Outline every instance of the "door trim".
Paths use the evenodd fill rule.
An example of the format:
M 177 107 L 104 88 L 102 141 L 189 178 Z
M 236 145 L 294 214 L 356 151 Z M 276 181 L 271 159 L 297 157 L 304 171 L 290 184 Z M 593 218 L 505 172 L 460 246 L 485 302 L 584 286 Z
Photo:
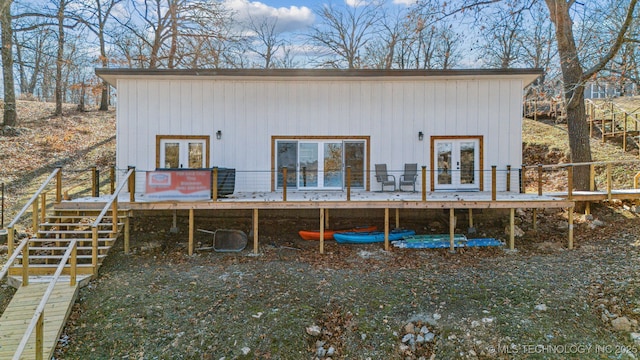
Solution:
M 434 162 L 435 146 L 435 141 L 440 140 L 478 140 L 479 144 L 479 168 L 477 169 L 479 172 L 479 191 L 483 191 L 484 187 L 484 157 L 483 136 L 479 135 L 477 136 L 431 136 L 430 139 L 430 191 L 435 191 L 435 173 L 436 167 Z

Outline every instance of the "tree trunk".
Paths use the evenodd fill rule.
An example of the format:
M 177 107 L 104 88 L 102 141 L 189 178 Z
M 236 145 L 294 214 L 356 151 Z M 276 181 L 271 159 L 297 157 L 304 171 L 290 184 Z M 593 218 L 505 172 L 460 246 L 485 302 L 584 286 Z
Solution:
M 62 115 L 63 89 L 62 68 L 64 60 L 64 46 L 65 42 L 64 37 L 64 21 L 65 17 L 64 12 L 66 3 L 64 2 L 67 0 L 61 0 L 59 6 L 57 17 L 58 23 L 58 44 L 56 64 L 56 72 L 55 95 L 55 100 L 56 106 L 54 115 Z
M 1 54 L 3 66 L 4 103 L 3 126 L 16 126 L 17 122 L 16 100 L 15 93 L 13 71 L 12 37 L 11 8 L 12 0 L 5 0 L 0 8 L 0 20 L 2 47 Z
M 570 4 L 562 0 L 546 0 L 552 20 L 556 28 L 556 37 L 563 78 L 569 141 L 571 162 L 592 162 L 589 132 L 584 102 L 584 93 L 583 70 L 579 60 L 578 53 L 573 35 L 572 20 L 569 14 Z M 589 183 L 590 177 L 589 166 L 574 167 L 574 186 L 576 190 L 589 190 Z

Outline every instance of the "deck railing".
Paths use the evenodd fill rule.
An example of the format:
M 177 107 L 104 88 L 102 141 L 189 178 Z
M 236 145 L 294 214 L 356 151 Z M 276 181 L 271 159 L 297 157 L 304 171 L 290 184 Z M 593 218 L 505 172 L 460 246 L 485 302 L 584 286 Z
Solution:
M 56 284 L 62 272 L 68 261 L 70 261 L 70 286 L 76 286 L 76 268 L 77 262 L 76 258 L 77 250 L 77 239 L 72 239 L 69 243 L 68 247 L 57 268 L 55 273 L 38 305 L 26 331 L 22 338 L 12 359 L 17 360 L 21 358 L 29 340 L 34 330 L 36 334 L 35 341 L 35 359 L 39 360 L 44 358 L 44 310 Z M 28 246 L 23 247 L 23 263 L 28 263 Z M 25 283 L 23 279 L 23 286 L 28 286 L 28 281 Z
M 113 193 L 107 201 L 99 214 L 91 225 L 92 233 L 92 265 L 95 276 L 97 271 L 98 255 L 98 227 L 101 222 L 111 207 L 112 215 L 112 233 L 115 234 L 118 232 L 118 197 L 126 185 L 130 190 L 135 186 L 134 182 L 135 178 L 135 168 L 130 168 Z M 129 252 L 128 238 L 125 238 L 125 253 Z M 127 235 L 128 231 L 124 233 Z

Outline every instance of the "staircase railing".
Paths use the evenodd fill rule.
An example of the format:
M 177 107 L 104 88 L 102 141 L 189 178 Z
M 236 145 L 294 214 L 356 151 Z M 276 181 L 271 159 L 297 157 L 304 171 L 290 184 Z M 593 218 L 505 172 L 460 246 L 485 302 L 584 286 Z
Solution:
M 8 233 L 7 243 L 8 247 L 8 254 L 10 257 L 13 253 L 14 241 L 14 230 L 15 226 L 30 206 L 33 206 L 33 211 L 32 215 L 34 232 L 37 232 L 38 222 L 38 199 L 45 189 L 54 178 L 56 179 L 56 201 L 61 202 L 61 169 L 59 166 L 51 173 L 36 192 L 18 213 L 13 220 L 7 227 Z M 44 203 L 43 207 L 47 205 Z
M 115 234 L 118 232 L 118 197 L 121 191 L 124 189 L 125 185 L 132 186 L 131 181 L 136 179 L 130 175 L 135 173 L 135 168 L 130 168 L 121 182 L 105 204 L 102 210 L 91 225 L 92 233 L 92 264 L 94 275 L 97 275 L 98 253 L 98 227 L 110 208 L 112 212 L 112 233 Z M 125 246 L 125 253 L 127 250 Z
M 6 275 L 7 275 L 9 270 L 16 260 L 22 250 L 27 244 L 29 240 L 30 239 L 25 239 L 21 241 L 21 242 L 6 262 L 0 271 L 0 281 L 2 281 Z
M 39 360 L 44 358 L 44 349 L 43 345 L 44 341 L 44 309 L 63 270 L 67 262 L 71 258 L 70 282 L 70 286 L 76 286 L 76 267 L 77 239 L 73 239 L 69 243 L 68 247 L 58 266 L 56 271 L 43 296 L 33 316 L 25 333 L 22 338 L 20 343 L 12 359 L 17 360 L 21 358 L 29 339 L 34 331 L 36 332 L 35 345 L 35 359 Z M 23 263 L 28 255 L 28 247 L 24 249 Z

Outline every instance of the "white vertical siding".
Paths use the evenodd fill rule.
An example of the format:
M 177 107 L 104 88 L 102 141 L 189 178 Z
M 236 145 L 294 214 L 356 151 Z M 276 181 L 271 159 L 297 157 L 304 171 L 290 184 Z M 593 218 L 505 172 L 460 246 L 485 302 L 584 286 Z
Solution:
M 430 164 L 430 142 L 432 136 L 482 136 L 484 140 L 485 189 L 490 188 L 490 169 L 493 164 L 504 170 L 508 164 L 517 169 L 521 164 L 521 110 L 522 81 L 517 79 L 439 80 L 339 80 L 335 79 L 305 80 L 243 80 L 202 78 L 195 80 L 123 79 L 118 81 L 117 167 L 135 166 L 140 170 L 154 170 L 156 157 L 155 144 L 156 135 L 209 135 L 211 143 L 209 166 L 232 167 L 238 171 L 237 190 L 270 190 L 271 135 L 371 136 L 371 157 L 368 164 L 386 163 L 390 169 L 400 171 L 405 163 L 416 162 L 421 166 Z M 516 171 L 512 176 L 511 188 L 517 192 L 518 179 Z M 144 191 L 144 178 L 140 175 L 137 190 Z M 419 131 L 424 132 L 424 141 L 417 140 Z M 222 139 L 217 141 L 215 133 L 222 130 Z

